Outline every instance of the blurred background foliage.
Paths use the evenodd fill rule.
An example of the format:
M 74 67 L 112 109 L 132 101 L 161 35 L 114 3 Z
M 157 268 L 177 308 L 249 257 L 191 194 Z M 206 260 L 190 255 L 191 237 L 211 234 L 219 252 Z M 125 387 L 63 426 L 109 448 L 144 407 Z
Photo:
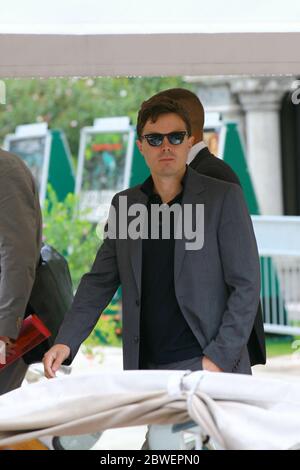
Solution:
M 98 250 L 101 245 L 103 240 L 99 237 L 100 231 L 96 229 L 95 225 L 84 218 L 87 211 L 79 211 L 78 197 L 73 194 L 69 194 L 63 202 L 58 201 L 55 191 L 48 185 L 48 197 L 45 201 L 43 209 L 43 242 L 51 245 L 65 257 L 68 262 L 74 289 L 75 291 L 83 274 L 90 270 L 92 264 Z
M 17 125 L 38 122 L 47 122 L 50 128 L 58 128 L 64 130 L 68 139 L 72 156 L 77 159 L 80 131 L 82 127 L 92 125 L 94 118 L 99 117 L 129 116 L 133 124 L 136 124 L 137 111 L 144 100 L 161 90 L 174 87 L 182 87 L 194 90 L 195 85 L 184 82 L 183 77 L 129 77 L 111 78 L 107 77 L 87 78 L 74 78 L 30 79 L 5 79 L 6 89 L 6 106 L 0 114 L 0 142 L 4 140 L 5 135 L 14 131 Z

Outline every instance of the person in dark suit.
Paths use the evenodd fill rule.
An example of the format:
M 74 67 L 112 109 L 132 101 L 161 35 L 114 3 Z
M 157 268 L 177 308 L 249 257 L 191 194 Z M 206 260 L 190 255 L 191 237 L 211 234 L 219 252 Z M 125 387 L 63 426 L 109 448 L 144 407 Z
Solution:
M 159 92 L 150 99 L 159 99 L 168 98 L 174 100 L 179 103 L 188 111 L 191 123 L 192 133 L 194 140 L 193 146 L 189 153 L 187 163 L 195 170 L 201 174 L 240 185 L 239 178 L 229 165 L 221 159 L 212 154 L 203 140 L 203 132 L 205 117 L 204 108 L 198 96 L 189 90 L 181 88 L 173 88 Z M 258 309 L 253 329 L 252 329 L 248 344 L 248 350 L 250 357 L 251 365 L 266 363 L 266 351 L 262 309 L 260 301 Z
M 144 102 L 138 116 L 138 146 L 152 174 L 144 183 L 116 194 L 113 198 L 104 241 L 97 254 L 91 271 L 83 276 L 70 311 L 65 318 L 54 345 L 44 356 L 45 375 L 52 379 L 63 361 L 71 362 L 85 339 L 90 333 L 121 283 L 123 299 L 123 369 L 141 369 L 202 370 L 251 374 L 251 369 L 247 345 L 259 303 L 260 283 L 259 258 L 252 224 L 240 186 L 201 175 L 185 163 L 193 143 L 189 118 L 184 108 L 173 100 L 165 99 L 158 102 Z M 183 211 L 182 217 L 170 224 L 167 238 L 162 234 L 165 220 L 162 215 L 169 209 Z M 152 219 L 152 210 L 155 205 L 160 207 L 160 219 Z M 186 220 L 193 228 L 191 238 L 189 227 L 185 225 Z M 178 233 L 183 224 L 177 221 L 184 221 L 184 230 Z M 193 215 L 186 219 L 186 210 Z

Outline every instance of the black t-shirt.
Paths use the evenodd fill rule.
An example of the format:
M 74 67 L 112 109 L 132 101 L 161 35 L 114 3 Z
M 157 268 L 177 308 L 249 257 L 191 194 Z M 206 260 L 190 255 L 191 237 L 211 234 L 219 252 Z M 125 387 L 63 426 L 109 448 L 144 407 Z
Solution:
M 160 222 L 160 231 L 158 239 L 151 239 L 151 218 L 150 205 L 155 204 L 162 204 L 160 196 L 153 192 L 153 181 L 151 175 L 144 183 L 141 188 L 148 196 L 148 239 L 143 239 L 142 246 L 142 287 L 140 331 L 141 335 L 140 348 L 140 368 L 145 367 L 148 361 L 157 364 L 165 364 L 201 356 L 202 350 L 180 309 L 175 293 L 174 280 L 174 251 L 175 247 L 174 230 L 174 218 L 171 211 L 170 239 L 163 239 L 161 230 L 162 222 L 162 216 Z M 169 202 L 168 206 L 175 204 L 181 204 L 182 192 Z

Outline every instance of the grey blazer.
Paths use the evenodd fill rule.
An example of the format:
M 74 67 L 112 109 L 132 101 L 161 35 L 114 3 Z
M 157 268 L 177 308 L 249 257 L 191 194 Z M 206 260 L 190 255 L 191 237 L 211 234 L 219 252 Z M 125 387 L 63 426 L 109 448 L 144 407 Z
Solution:
M 175 240 L 174 270 L 175 293 L 183 315 L 194 333 L 205 354 L 225 371 L 247 373 L 251 372 L 248 353 L 246 345 L 252 329 L 258 306 L 260 290 L 260 273 L 258 252 L 251 221 L 240 186 L 198 174 L 192 169 L 188 167 L 183 194 L 182 204 L 204 204 L 204 244 L 201 250 L 194 251 L 186 250 L 186 238 Z M 71 362 L 81 343 L 91 332 L 104 308 L 108 305 L 121 282 L 123 297 L 123 360 L 125 369 L 139 369 L 139 345 L 141 284 L 142 262 L 142 239 L 114 239 L 107 237 L 98 251 L 91 271 L 83 276 L 72 306 L 59 332 L 56 342 L 68 345 L 72 351 L 67 363 Z M 128 206 L 134 203 L 147 204 L 147 197 L 138 186 L 116 194 L 112 202 L 118 214 L 119 195 L 128 196 Z
M 8 336 L 16 340 L 20 329 L 35 277 L 35 272 L 39 259 L 41 243 L 42 223 L 38 193 L 31 173 L 25 164 L 16 155 L 0 150 L 0 336 Z

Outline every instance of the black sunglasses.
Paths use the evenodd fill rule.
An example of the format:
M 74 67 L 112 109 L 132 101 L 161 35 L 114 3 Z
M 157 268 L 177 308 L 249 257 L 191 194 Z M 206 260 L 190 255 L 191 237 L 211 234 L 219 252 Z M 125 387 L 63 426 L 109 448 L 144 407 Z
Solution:
M 141 136 L 141 137 L 146 139 L 149 145 L 155 147 L 162 145 L 165 136 L 168 140 L 170 144 L 174 145 L 178 145 L 182 143 L 186 135 L 189 135 L 187 131 L 174 131 L 166 134 L 158 133 L 154 133 L 148 134 Z

